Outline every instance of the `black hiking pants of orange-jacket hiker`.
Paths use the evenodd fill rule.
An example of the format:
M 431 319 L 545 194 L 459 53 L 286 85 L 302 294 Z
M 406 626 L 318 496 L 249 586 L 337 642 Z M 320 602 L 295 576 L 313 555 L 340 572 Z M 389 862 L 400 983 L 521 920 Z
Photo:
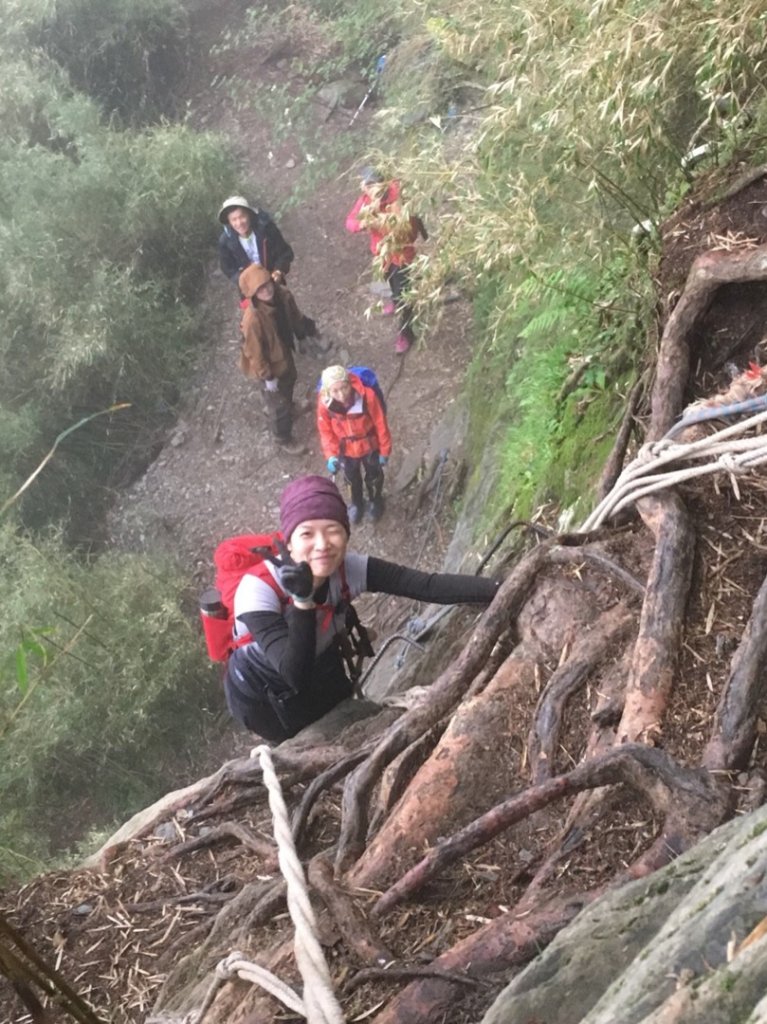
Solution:
M 353 686 L 347 675 L 340 650 L 334 646 L 323 652 L 314 662 L 311 677 L 299 693 L 290 690 L 276 671 L 266 663 L 259 651 L 251 644 L 234 651 L 229 659 L 224 679 L 224 690 L 228 708 L 233 717 L 252 732 L 269 741 L 278 742 L 293 736 L 306 726 L 317 720 L 353 693 Z
M 344 475 L 349 485 L 351 494 L 351 503 L 361 509 L 364 503 L 362 474 L 364 469 L 365 483 L 369 498 L 373 503 L 381 498 L 384 480 L 384 473 L 379 460 L 379 453 L 375 451 L 358 458 L 342 456 L 341 461 Z

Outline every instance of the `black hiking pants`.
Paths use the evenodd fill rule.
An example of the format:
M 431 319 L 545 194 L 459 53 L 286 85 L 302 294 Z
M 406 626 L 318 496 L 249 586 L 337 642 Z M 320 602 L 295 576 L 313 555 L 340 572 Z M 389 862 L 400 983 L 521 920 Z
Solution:
M 379 452 L 372 452 L 365 456 L 357 458 L 342 456 L 341 462 L 345 477 L 349 485 L 351 493 L 351 503 L 361 509 L 364 503 L 363 488 L 363 470 L 365 479 L 365 485 L 370 501 L 377 501 L 381 497 L 384 480 L 384 473 L 379 461 Z
M 232 716 L 249 730 L 269 741 L 278 742 L 293 736 L 306 726 L 319 719 L 339 703 L 353 694 L 353 686 L 346 673 L 340 650 L 334 646 L 322 653 L 314 662 L 311 678 L 299 694 L 289 690 L 277 672 L 268 665 L 250 644 L 234 651 L 229 659 L 224 678 L 224 688 L 227 705 Z
M 413 312 L 412 307 L 405 302 L 403 298 L 409 287 L 409 266 L 396 266 L 392 264 L 386 273 L 386 279 L 389 284 L 399 315 L 400 323 L 400 333 L 405 336 L 412 345 L 415 341 L 415 337 L 412 325 Z
M 270 430 L 279 441 L 291 440 L 293 424 L 293 394 L 298 374 L 291 358 L 289 369 L 278 380 L 278 390 L 273 392 L 268 391 L 264 388 L 262 393 L 265 413 Z

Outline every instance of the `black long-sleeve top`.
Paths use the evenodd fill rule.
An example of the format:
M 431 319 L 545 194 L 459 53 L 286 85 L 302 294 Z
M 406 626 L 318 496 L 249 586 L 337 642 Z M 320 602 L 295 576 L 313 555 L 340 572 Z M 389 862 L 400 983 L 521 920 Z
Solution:
M 312 686 L 313 666 L 317 657 L 317 630 L 324 614 L 322 609 L 301 609 L 289 604 L 283 611 L 243 611 L 238 614 L 238 621 L 244 625 L 258 645 L 260 657 L 291 691 L 300 692 Z M 436 604 L 489 604 L 497 591 L 499 584 L 486 578 L 468 575 L 421 572 L 371 556 L 367 560 L 366 584 L 359 591 L 390 594 Z M 314 595 L 314 602 L 321 607 L 328 597 L 329 581 L 325 581 Z

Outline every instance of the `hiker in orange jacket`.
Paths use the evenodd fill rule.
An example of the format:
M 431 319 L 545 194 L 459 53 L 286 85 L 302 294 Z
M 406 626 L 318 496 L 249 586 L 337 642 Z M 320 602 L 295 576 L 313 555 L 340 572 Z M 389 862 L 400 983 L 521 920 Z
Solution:
M 369 232 L 371 254 L 380 262 L 382 272 L 391 289 L 392 299 L 383 305 L 385 316 L 398 310 L 400 315 L 400 330 L 395 343 L 395 351 L 399 354 L 406 353 L 415 340 L 412 325 L 413 310 L 403 298 L 409 286 L 409 268 L 416 256 L 415 243 L 419 235 L 426 241 L 428 235 L 420 217 L 404 217 L 401 204 L 401 190 L 398 181 L 387 181 L 373 167 L 364 167 L 360 173 L 362 193 L 346 218 L 346 230 L 353 233 L 365 230 Z
M 334 475 L 341 467 L 351 490 L 351 503 L 349 507 L 349 518 L 352 524 L 359 522 L 363 512 L 363 469 L 369 500 L 366 516 L 375 522 L 383 511 L 382 492 L 385 466 L 391 453 L 391 437 L 385 412 L 380 399 L 374 388 L 366 386 L 357 374 L 337 365 L 326 368 L 322 373 L 317 406 L 317 424 L 323 456 L 327 459 L 327 469 Z

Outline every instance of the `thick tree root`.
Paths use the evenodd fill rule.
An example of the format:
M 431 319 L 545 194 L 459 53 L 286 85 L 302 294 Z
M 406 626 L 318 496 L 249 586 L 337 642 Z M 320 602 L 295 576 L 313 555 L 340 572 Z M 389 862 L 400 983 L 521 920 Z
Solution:
M 721 696 L 715 717 L 712 733 L 703 758 L 703 765 L 711 771 L 739 770 L 747 767 L 757 733 L 758 708 L 764 697 L 764 681 L 767 670 L 767 579 L 764 580 L 753 604 L 751 615 L 731 665 L 729 676 Z
M 430 757 L 448 725 L 450 719 L 446 717 L 438 722 L 397 756 L 388 766 L 382 776 L 377 803 L 377 807 L 370 826 L 370 831 L 374 836 L 395 805 L 403 795 L 421 766 Z
M 374 906 L 373 913 L 380 916 L 425 885 L 461 857 L 492 839 L 501 832 L 555 801 L 587 789 L 624 782 L 645 797 L 660 816 L 666 817 L 673 808 L 676 826 L 675 833 L 685 833 L 689 842 L 706 830 L 713 810 L 717 817 L 720 805 L 714 785 L 703 771 L 682 768 L 663 752 L 637 744 L 626 744 L 578 766 L 570 772 L 525 790 L 484 814 L 450 838 L 438 844 L 416 865 L 384 893 Z
M 695 534 L 683 502 L 675 493 L 665 493 L 659 496 L 646 497 L 639 502 L 640 513 L 656 537 L 656 545 L 642 610 L 630 676 L 627 685 L 623 714 L 616 734 L 618 743 L 642 741 L 654 743 L 660 733 L 663 716 L 673 684 L 681 642 L 692 571 Z
M 527 963 L 567 924 L 587 905 L 603 893 L 605 886 L 574 897 L 561 897 L 542 904 L 522 918 L 512 912 L 495 919 L 433 961 L 430 968 L 463 972 L 474 978 Z M 467 990 L 459 983 L 441 978 L 431 977 L 418 980 L 402 991 L 373 1020 L 375 1024 L 431 1024 L 449 1020 L 457 1002 Z
M 363 963 L 381 967 L 395 959 L 391 952 L 373 932 L 367 920 L 349 895 L 334 881 L 332 864 L 321 855 L 313 858 L 308 867 L 308 880 L 321 897 L 342 935 L 347 948 L 353 951 Z
M 651 405 L 652 412 L 648 440 L 658 440 L 669 430 L 682 410 L 690 369 L 690 352 L 687 340 L 691 332 L 708 308 L 721 285 L 767 280 L 767 244 L 752 249 L 728 252 L 720 250 L 702 253 L 693 262 L 682 294 L 667 322 L 661 338 Z
M 515 775 L 521 770 L 521 758 L 508 743 L 514 727 L 508 716 L 511 693 L 533 689 L 535 678 L 535 666 L 531 661 L 518 659 L 512 655 L 501 667 L 485 690 L 472 700 L 465 700 L 454 714 L 446 731 L 430 758 L 420 769 L 401 800 L 348 876 L 350 884 L 359 887 L 374 888 L 396 876 L 403 866 L 419 857 L 422 850 L 437 838 L 500 798 L 505 791 L 491 785 L 477 787 L 477 776 L 492 780 L 500 752 L 505 750 L 508 758 L 516 757 Z
M 345 786 L 342 807 L 343 816 L 336 860 L 336 873 L 346 870 L 363 853 L 368 827 L 368 808 L 371 793 L 383 770 L 397 755 L 451 710 L 461 698 L 488 657 L 496 641 L 511 619 L 515 619 L 538 572 L 545 562 L 551 542 L 546 541 L 525 556 L 505 580 L 489 609 L 483 615 L 459 658 L 432 684 L 429 702 L 408 712 L 388 729 L 371 754 L 348 778 Z

